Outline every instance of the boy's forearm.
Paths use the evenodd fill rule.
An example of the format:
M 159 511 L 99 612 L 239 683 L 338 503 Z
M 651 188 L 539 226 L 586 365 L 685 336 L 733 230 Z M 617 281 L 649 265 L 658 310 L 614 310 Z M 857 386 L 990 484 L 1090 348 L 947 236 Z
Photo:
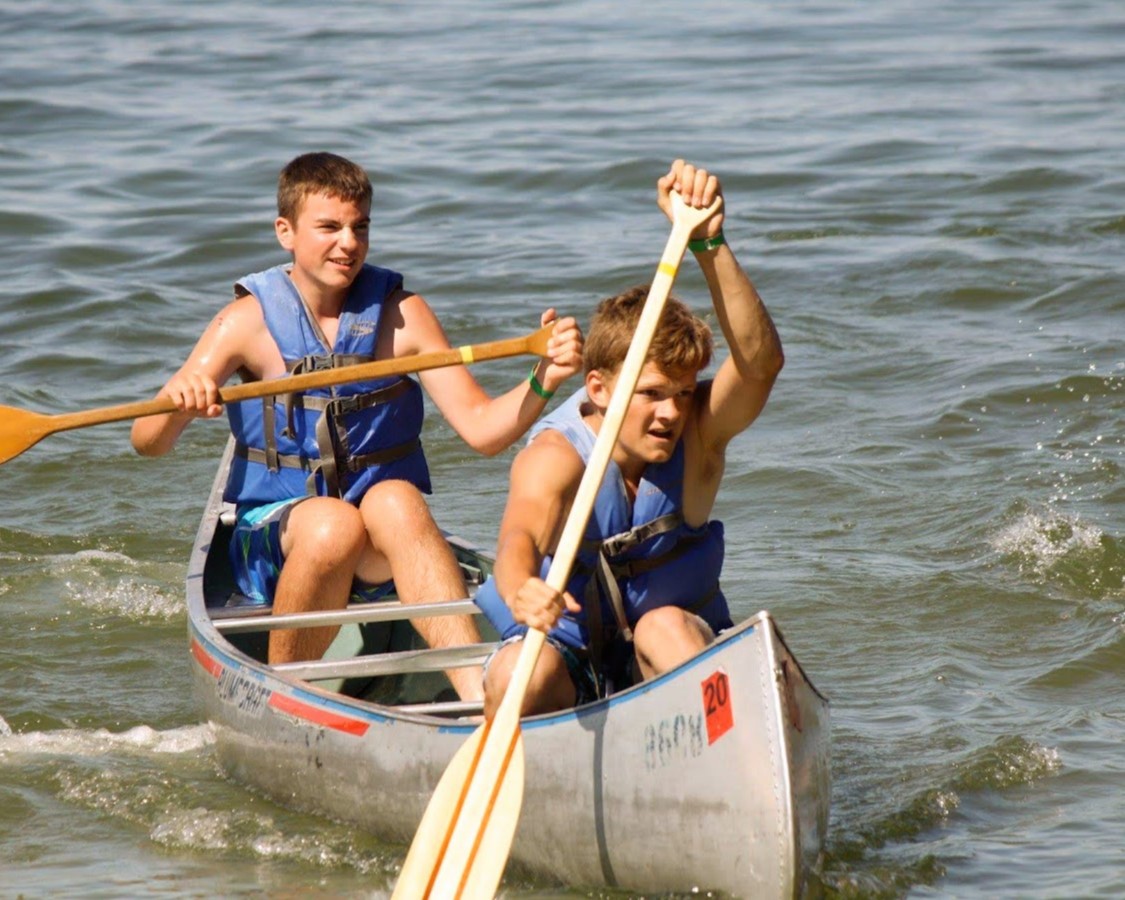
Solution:
M 502 535 L 497 548 L 497 557 L 493 572 L 498 591 L 505 602 L 511 605 L 511 599 L 530 577 L 539 577 L 542 561 L 542 557 L 531 534 L 522 530 Z
M 162 456 L 172 449 L 193 415 L 185 413 L 173 413 L 147 417 L 135 420 L 131 432 L 131 442 L 134 449 L 139 455 L 150 457 Z
M 508 448 L 526 434 L 545 409 L 548 399 L 531 390 L 530 379 L 526 378 L 513 388 L 496 398 L 484 398 L 475 411 L 464 430 L 458 429 L 463 439 L 475 450 L 490 457 Z
M 724 245 L 715 250 L 701 253 L 696 256 L 708 285 L 719 322 L 730 351 L 732 360 L 745 377 L 773 380 L 781 370 L 784 360 L 781 342 L 769 312 L 746 272 L 741 266 L 729 246 Z

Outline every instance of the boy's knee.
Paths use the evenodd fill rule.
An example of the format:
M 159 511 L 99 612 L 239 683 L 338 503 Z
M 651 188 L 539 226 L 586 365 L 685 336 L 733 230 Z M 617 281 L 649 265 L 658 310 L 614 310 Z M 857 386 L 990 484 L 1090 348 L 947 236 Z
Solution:
M 637 644 L 642 644 L 678 633 L 688 627 L 689 614 L 678 607 L 672 606 L 666 606 L 653 609 L 645 613 L 637 623 L 634 629 L 634 639 Z
M 485 699 L 485 716 L 490 719 L 498 708 L 510 682 L 512 671 L 521 645 L 517 643 L 502 646 L 492 657 L 488 662 L 484 672 L 483 680 Z
M 397 536 L 407 536 L 437 530 L 424 496 L 418 488 L 409 482 L 398 480 L 392 480 L 376 484 L 365 495 L 360 507 L 362 515 L 367 522 L 379 530 L 391 530 Z
M 681 663 L 705 647 L 715 638 L 708 623 L 695 614 L 674 606 L 656 608 L 646 613 L 638 622 L 634 630 L 634 648 L 643 676 L 646 680 L 664 672 Z
M 573 706 L 575 701 L 575 694 L 564 659 L 550 644 L 543 646 L 531 678 L 526 686 L 521 711 L 523 715 L 551 712 Z M 502 646 L 488 663 L 484 681 L 486 718 L 491 718 L 498 708 L 506 692 L 523 645 L 522 640 Z
M 293 548 L 314 553 L 318 556 L 345 558 L 361 552 L 366 542 L 366 533 L 362 517 L 353 505 L 334 498 L 311 498 L 303 503 L 295 510 L 287 525 L 287 537 Z

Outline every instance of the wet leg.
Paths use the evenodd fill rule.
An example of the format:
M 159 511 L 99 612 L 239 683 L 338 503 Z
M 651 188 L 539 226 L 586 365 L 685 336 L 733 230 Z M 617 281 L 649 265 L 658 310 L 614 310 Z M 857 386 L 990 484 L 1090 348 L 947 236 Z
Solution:
M 285 561 L 280 573 L 273 606 L 274 614 L 342 609 L 347 605 L 353 578 L 367 541 L 362 519 L 355 508 L 342 500 L 320 497 L 301 502 L 290 510 L 282 530 L 282 549 Z M 283 629 L 269 632 L 269 662 L 273 664 L 321 658 L 338 631 L 338 625 L 311 629 Z
M 412 485 L 403 481 L 386 481 L 373 486 L 365 496 L 360 507 L 371 547 L 359 566 L 359 578 L 373 583 L 393 577 L 399 599 L 406 604 L 421 604 L 466 598 L 467 593 L 458 563 L 431 514 L 423 495 Z M 482 639 L 471 615 L 424 617 L 410 621 L 429 647 L 447 647 L 478 643 Z M 480 700 L 483 695 L 481 667 L 473 666 L 447 670 L 446 675 L 462 700 Z

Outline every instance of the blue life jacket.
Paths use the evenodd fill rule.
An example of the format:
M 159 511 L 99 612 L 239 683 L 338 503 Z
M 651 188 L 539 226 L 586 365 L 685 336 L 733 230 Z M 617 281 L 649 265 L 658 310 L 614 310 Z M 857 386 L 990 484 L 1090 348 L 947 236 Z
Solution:
M 584 607 L 580 614 L 566 612 L 549 634 L 572 648 L 589 649 L 597 658 L 600 646 L 620 636 L 627 642 L 640 616 L 655 608 L 672 605 L 698 613 L 716 632 L 732 626 L 727 602 L 718 584 L 724 556 L 723 523 L 714 520 L 694 529 L 683 521 L 684 446 L 682 440 L 668 461 L 647 466 L 631 506 L 620 469 L 611 460 L 599 490 L 567 589 Z M 582 419 L 581 407 L 586 391 L 582 389 L 533 427 L 531 438 L 548 428 L 560 432 L 574 447 L 587 464 L 596 436 Z M 490 578 L 478 591 L 475 601 L 504 638 L 522 631 Z M 552 560 L 546 557 L 539 576 L 545 579 Z
M 237 446 L 223 499 L 242 505 L 255 506 L 305 495 L 336 496 L 357 504 L 372 484 L 387 479 L 404 479 L 426 493 L 431 493 L 429 472 L 419 439 L 424 416 L 421 388 L 413 379 L 394 376 L 229 404 L 226 411 Z M 381 313 L 385 299 L 402 286 L 401 274 L 366 264 L 351 286 L 340 316 L 335 347 L 329 348 L 288 273 L 289 266 L 280 266 L 245 277 L 236 284 L 236 293 L 253 295 L 262 307 L 265 322 L 291 375 L 374 360 Z

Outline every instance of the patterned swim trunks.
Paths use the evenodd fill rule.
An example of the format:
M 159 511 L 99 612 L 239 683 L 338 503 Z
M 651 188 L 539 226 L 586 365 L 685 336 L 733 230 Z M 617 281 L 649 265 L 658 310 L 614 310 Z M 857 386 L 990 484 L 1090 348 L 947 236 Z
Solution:
M 230 561 L 239 592 L 253 604 L 271 604 L 284 558 L 281 547 L 281 532 L 286 516 L 293 507 L 307 498 L 301 497 L 255 507 L 239 507 L 236 514 L 236 522 L 230 545 Z M 349 602 L 367 602 L 383 599 L 395 590 L 392 580 L 372 586 L 355 580 Z

